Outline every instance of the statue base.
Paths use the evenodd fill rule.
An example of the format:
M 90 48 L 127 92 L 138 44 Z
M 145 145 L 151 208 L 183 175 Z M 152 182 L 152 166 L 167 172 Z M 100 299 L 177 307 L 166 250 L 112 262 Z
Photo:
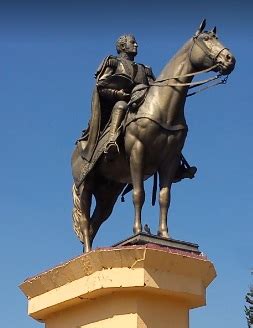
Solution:
M 147 233 L 141 232 L 122 241 L 113 245 L 112 247 L 125 246 L 136 245 L 140 245 L 153 244 L 180 250 L 193 252 L 197 254 L 202 254 L 199 250 L 199 245 L 197 244 L 184 241 L 180 241 L 175 239 L 169 238 L 163 238 L 156 235 L 149 234 Z
M 73 259 L 25 281 L 20 287 L 28 299 L 28 313 L 32 318 L 45 323 L 46 328 L 119 328 L 189 328 L 189 310 L 206 304 L 206 288 L 216 276 L 214 266 L 202 253 L 192 250 L 180 248 L 182 243 L 187 248 L 189 243 L 167 240 L 174 245 L 160 246 L 149 241 L 156 241 L 160 237 L 149 236 L 141 234 L 130 238 L 122 243 L 131 243 L 126 245 L 94 250 Z M 148 242 L 143 245 L 132 245 L 136 237 L 141 243 Z

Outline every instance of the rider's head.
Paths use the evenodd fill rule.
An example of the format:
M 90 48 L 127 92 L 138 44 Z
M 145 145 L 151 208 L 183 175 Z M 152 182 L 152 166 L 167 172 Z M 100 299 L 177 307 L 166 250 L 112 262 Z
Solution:
M 116 49 L 118 54 L 122 53 L 126 53 L 130 55 L 135 56 L 137 55 L 137 51 L 138 45 L 133 35 L 127 34 L 129 35 L 123 35 L 119 37 L 116 43 Z

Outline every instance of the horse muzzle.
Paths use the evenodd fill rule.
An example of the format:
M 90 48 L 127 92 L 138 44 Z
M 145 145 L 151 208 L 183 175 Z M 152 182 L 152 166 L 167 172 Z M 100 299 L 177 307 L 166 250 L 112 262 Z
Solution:
M 219 54 L 216 58 L 216 61 L 218 65 L 218 69 L 219 71 L 222 75 L 226 75 L 230 74 L 233 70 L 235 66 L 236 61 L 234 56 L 233 55 L 228 49 L 224 48 Z

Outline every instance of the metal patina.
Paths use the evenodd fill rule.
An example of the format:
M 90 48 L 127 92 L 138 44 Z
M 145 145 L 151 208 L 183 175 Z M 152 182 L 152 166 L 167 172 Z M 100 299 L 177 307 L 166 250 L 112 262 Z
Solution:
M 116 201 L 118 197 L 127 184 L 132 184 L 133 190 L 133 200 L 135 212 L 133 230 L 135 235 L 142 233 L 141 212 L 145 199 L 144 180 L 157 173 L 159 177 L 159 202 L 160 210 L 158 232 L 158 237 L 169 238 L 167 219 L 168 210 L 170 205 L 170 195 L 172 183 L 186 177 L 193 177 L 197 169 L 182 164 L 182 151 L 187 134 L 187 126 L 184 113 L 185 102 L 189 88 L 194 85 L 200 85 L 200 82 L 192 82 L 193 77 L 201 72 L 212 71 L 217 72 L 221 75 L 228 75 L 233 71 L 235 64 L 235 59 L 231 52 L 218 40 L 215 29 L 211 31 L 204 31 L 206 21 L 203 21 L 194 36 L 186 42 L 164 68 L 156 80 L 150 68 L 134 62 L 138 46 L 134 37 L 129 35 L 121 37 L 117 43 L 117 49 L 119 56 L 108 56 L 103 62 L 96 73 L 97 83 L 93 94 L 92 107 L 92 117 L 88 128 L 77 142 L 72 158 L 72 169 L 74 181 L 73 190 L 74 207 L 73 212 L 74 229 L 83 244 L 86 251 L 90 251 L 94 237 L 101 225 L 111 214 Z M 145 94 L 132 98 L 135 88 L 139 91 L 146 89 Z M 92 197 L 94 196 L 96 203 L 94 211 L 90 214 Z

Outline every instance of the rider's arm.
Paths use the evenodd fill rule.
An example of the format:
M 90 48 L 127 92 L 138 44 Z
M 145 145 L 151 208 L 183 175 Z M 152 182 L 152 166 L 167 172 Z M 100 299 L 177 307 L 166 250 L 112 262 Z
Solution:
M 105 87 L 107 83 L 106 83 L 108 78 L 115 72 L 115 64 L 113 61 L 110 66 L 110 62 L 109 60 L 108 64 L 100 74 L 99 74 L 96 85 L 97 85 L 98 91 L 100 95 L 101 96 L 106 99 L 110 101 L 126 100 L 127 101 L 129 97 L 128 93 L 127 95 L 123 90 L 118 90 Z
M 122 90 L 109 89 L 107 88 L 99 87 L 99 86 L 97 83 L 99 93 L 101 96 L 109 100 L 116 100 L 114 101 L 123 100 L 128 101 L 130 96 Z

